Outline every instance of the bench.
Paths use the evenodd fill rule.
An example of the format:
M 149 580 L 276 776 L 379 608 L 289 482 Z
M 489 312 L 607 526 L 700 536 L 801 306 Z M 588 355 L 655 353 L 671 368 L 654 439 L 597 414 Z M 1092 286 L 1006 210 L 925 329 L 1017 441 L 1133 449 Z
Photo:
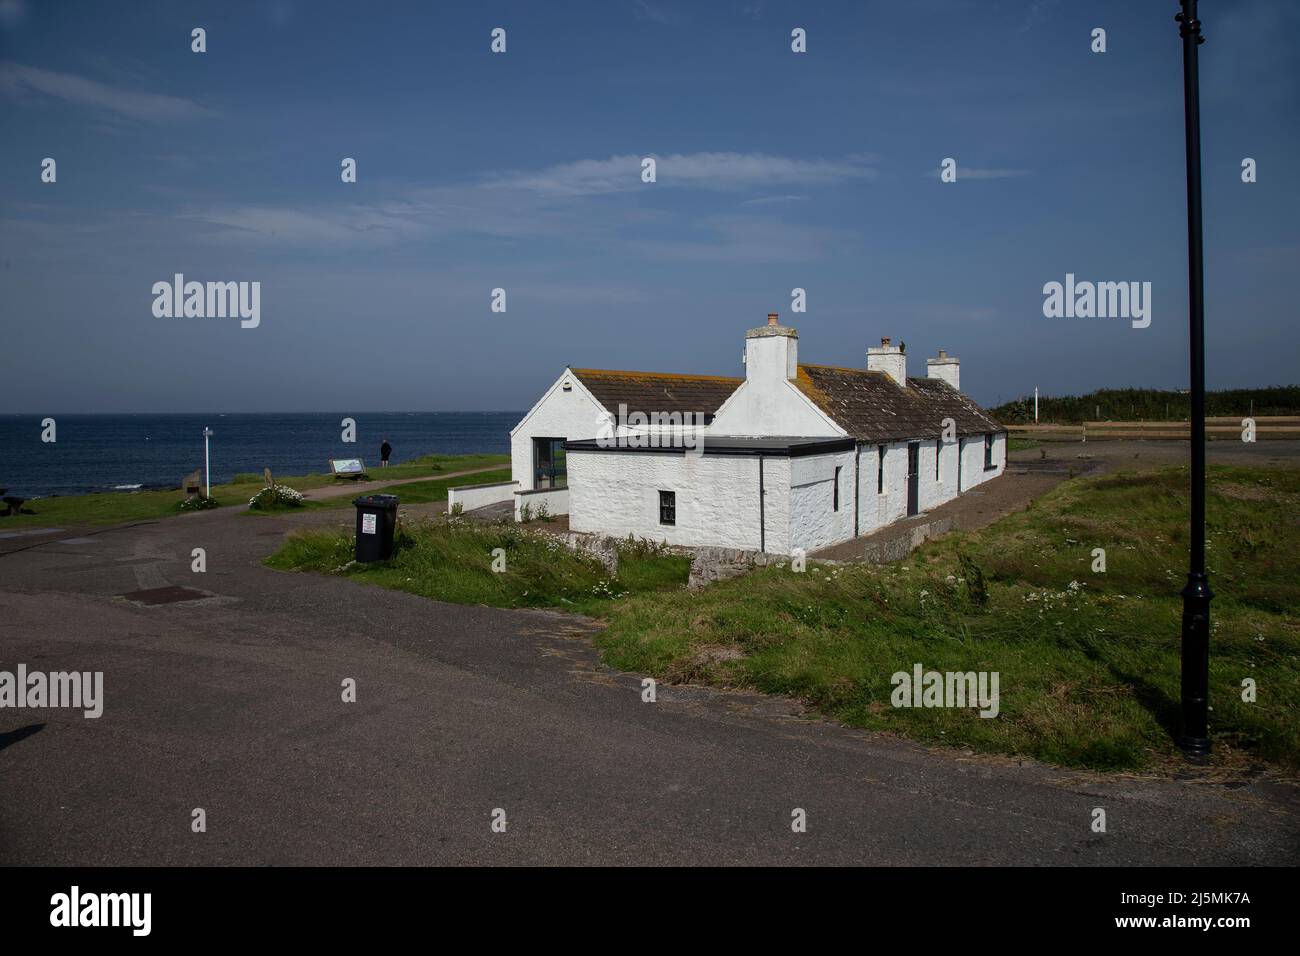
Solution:
M 202 474 L 200 469 L 196 469 L 195 471 L 181 479 L 181 488 L 184 494 L 188 496 L 195 496 L 203 494 Z

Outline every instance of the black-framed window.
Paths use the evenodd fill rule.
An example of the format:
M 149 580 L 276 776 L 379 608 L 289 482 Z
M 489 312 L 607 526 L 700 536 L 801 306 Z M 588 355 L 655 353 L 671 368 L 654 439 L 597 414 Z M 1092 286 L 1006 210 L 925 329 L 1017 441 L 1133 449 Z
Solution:
M 985 470 L 993 470 L 995 467 L 993 460 L 994 434 L 988 432 L 984 437 L 984 466 Z
M 839 512 L 840 507 L 840 486 L 842 466 L 836 466 L 834 472 L 833 505 L 833 511 Z
M 554 489 L 567 487 L 567 475 L 564 438 L 533 438 L 534 490 L 545 489 Z
M 878 446 L 878 494 L 884 494 L 884 471 L 886 452 L 886 446 L 882 444 Z
M 662 525 L 675 525 L 676 507 L 676 496 L 674 491 L 659 490 L 659 523 Z

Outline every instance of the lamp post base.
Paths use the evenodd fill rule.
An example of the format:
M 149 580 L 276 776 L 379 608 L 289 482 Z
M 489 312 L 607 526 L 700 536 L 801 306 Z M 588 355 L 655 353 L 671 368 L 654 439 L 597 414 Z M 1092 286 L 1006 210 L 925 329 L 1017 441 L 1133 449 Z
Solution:
M 1211 750 L 1211 743 L 1209 737 L 1192 737 L 1180 736 L 1176 742 L 1188 762 L 1199 764 L 1208 763 Z
M 1181 732 L 1176 742 L 1190 761 L 1203 762 L 1207 759 L 1211 748 L 1208 724 L 1208 684 L 1210 605 L 1213 594 L 1204 571 L 1192 571 L 1189 575 L 1183 592 L 1181 686 L 1182 719 Z

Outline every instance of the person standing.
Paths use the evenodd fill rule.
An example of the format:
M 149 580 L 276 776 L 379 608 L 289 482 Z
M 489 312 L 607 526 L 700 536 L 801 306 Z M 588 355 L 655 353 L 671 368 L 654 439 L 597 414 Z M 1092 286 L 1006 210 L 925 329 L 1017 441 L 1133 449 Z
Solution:
M 381 467 L 388 467 L 389 463 L 389 459 L 391 455 L 392 447 L 386 438 L 382 440 L 380 451 L 381 457 Z

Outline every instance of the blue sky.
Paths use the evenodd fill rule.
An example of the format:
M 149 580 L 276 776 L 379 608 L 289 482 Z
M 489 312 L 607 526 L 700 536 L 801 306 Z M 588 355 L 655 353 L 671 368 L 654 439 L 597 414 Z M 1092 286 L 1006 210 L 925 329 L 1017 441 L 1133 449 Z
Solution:
M 568 365 L 740 375 L 743 333 L 773 311 L 799 329 L 802 360 L 859 367 L 883 334 L 907 341 L 912 375 L 939 346 L 962 358 L 963 388 L 986 405 L 1033 390 L 1062 395 L 1107 386 L 1186 387 L 1186 289 L 1181 57 L 1173 0 L 1102 2 L 923 0 L 904 3 L 778 3 L 765 0 L 481 3 L 169 2 L 118 4 L 0 0 L 0 411 L 522 410 Z M 1202 76 L 1209 386 L 1296 383 L 1300 191 L 1292 164 L 1300 146 L 1300 4 L 1275 0 L 1203 0 Z M 180 272 L 188 279 L 261 282 L 261 326 L 244 330 L 232 319 L 155 319 L 151 286 Z M 1043 284 L 1070 273 L 1084 280 L 1152 282 L 1152 323 L 1043 317 Z M 640 182 L 641 157 L 657 157 L 658 182 Z M 938 181 L 942 158 L 958 160 L 958 183 Z M 808 312 L 791 315 L 791 288 L 807 289 Z M 340 182 L 341 158 L 357 159 L 358 183 Z M 489 52 L 492 28 L 507 29 L 507 53 Z M 1257 159 L 1258 183 L 1240 182 L 1240 161 Z M 207 53 L 190 52 L 190 30 L 207 29 Z M 807 30 L 808 53 L 790 52 L 792 28 Z M 42 158 L 57 159 L 57 183 L 40 182 Z M 1090 31 L 1107 29 L 1107 53 L 1090 52 Z M 508 312 L 489 311 L 494 287 L 507 289 Z

